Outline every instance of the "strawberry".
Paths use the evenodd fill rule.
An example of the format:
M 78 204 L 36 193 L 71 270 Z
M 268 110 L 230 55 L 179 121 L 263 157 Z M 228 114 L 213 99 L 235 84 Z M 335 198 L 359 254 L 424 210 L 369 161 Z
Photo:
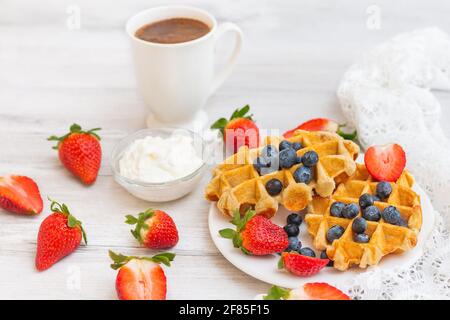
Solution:
M 10 175 L 8 176 L 0 177 L 0 207 L 10 212 L 18 214 L 33 215 L 41 213 L 43 209 L 43 203 L 38 186 L 31 178 L 24 176 Z
M 279 261 L 278 268 L 280 269 L 284 268 L 293 274 L 302 277 L 306 277 L 311 276 L 316 274 L 328 264 L 329 260 L 327 259 L 314 258 L 312 257 L 302 255 L 296 252 L 283 252 Z
M 100 142 L 100 138 L 95 131 L 101 130 L 99 128 L 95 128 L 88 131 L 83 131 L 81 127 L 77 124 L 73 124 L 70 128 L 70 132 L 62 137 L 52 136 L 47 139 L 50 141 L 59 141 L 53 148 L 59 151 L 59 158 L 62 163 L 72 174 L 80 179 L 84 184 L 89 185 L 94 183 L 97 177 L 101 164 L 102 152 Z
M 387 144 L 389 145 L 375 146 L 370 147 L 366 152 L 364 159 L 366 167 L 370 174 L 377 180 L 382 181 L 395 182 L 401 176 L 406 164 L 406 156 L 402 147 L 397 144 Z
M 37 248 L 35 264 L 37 269 L 41 271 L 48 269 L 57 262 L 77 249 L 83 238 L 86 245 L 87 243 L 86 234 L 82 226 L 82 223 L 73 216 L 65 204 L 59 204 L 58 202 L 52 201 L 50 207 L 53 213 L 43 220 L 40 226 L 37 242 Z
M 336 133 L 343 137 L 344 139 L 351 140 L 355 140 L 357 136 L 356 130 L 351 133 L 345 133 L 342 129 L 346 125 L 340 125 L 336 122 L 332 120 L 325 118 L 316 118 L 305 122 L 293 129 L 289 130 L 282 135 L 286 138 L 289 138 L 293 136 L 296 130 L 315 131 L 326 131 Z
M 259 130 L 254 121 L 251 114 L 248 115 L 250 108 L 248 104 L 242 108 L 234 111 L 229 120 L 225 118 L 221 118 L 214 123 L 211 127 L 211 129 L 219 129 L 222 134 L 225 143 L 227 147 L 233 147 L 233 152 L 236 152 L 241 146 L 245 145 L 251 148 L 255 148 L 259 146 Z
M 139 241 L 139 243 L 150 249 L 159 249 L 170 248 L 176 245 L 179 239 L 177 228 L 172 218 L 164 211 L 148 209 L 147 211 L 140 213 L 137 218 L 131 215 L 126 215 L 126 223 L 132 225 L 136 225 L 135 229 L 131 231 L 132 235 Z
M 174 260 L 175 254 L 171 253 L 162 253 L 152 257 L 146 257 L 126 256 L 109 251 L 109 255 L 113 262 L 111 268 L 119 271 L 116 278 L 116 289 L 119 300 L 165 300 L 167 288 L 166 277 L 164 271 L 159 264 L 160 262 L 170 267 L 170 262 Z
M 307 283 L 301 287 L 297 289 L 292 290 L 283 288 L 276 286 L 272 286 L 268 294 L 264 296 L 264 300 L 329 300 L 350 300 L 349 296 L 345 294 L 338 289 L 326 283 Z
M 267 255 L 284 251 L 288 245 L 288 238 L 286 232 L 279 226 L 273 223 L 267 218 L 261 215 L 256 215 L 255 211 L 249 210 L 242 219 L 238 210 L 234 213 L 234 219 L 230 222 L 236 226 L 236 231 L 232 229 L 223 229 L 218 232 L 224 238 L 232 239 L 234 247 L 239 248 L 246 254 L 257 255 Z

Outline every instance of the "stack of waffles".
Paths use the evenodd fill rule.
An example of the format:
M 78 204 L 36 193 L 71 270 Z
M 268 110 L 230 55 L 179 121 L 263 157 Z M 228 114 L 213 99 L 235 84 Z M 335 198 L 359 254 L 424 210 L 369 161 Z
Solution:
M 213 176 L 205 191 L 206 200 L 217 202 L 218 210 L 230 218 L 237 209 L 242 214 L 251 209 L 270 218 L 277 213 L 280 204 L 290 211 L 299 211 L 307 208 L 306 221 L 308 232 L 312 236 L 314 247 L 319 250 L 326 250 L 327 255 L 334 263 L 334 267 L 339 270 L 345 270 L 354 265 L 364 268 L 378 264 L 382 257 L 391 253 L 399 253 L 409 250 L 415 246 L 422 223 L 422 211 L 419 197 L 412 189 L 414 180 L 410 173 L 405 170 L 397 181 L 391 184 L 392 191 L 388 198 L 383 200 L 377 199 L 373 204 L 381 211 L 389 206 L 395 206 L 400 213 L 403 225 L 390 224 L 382 219 L 378 221 L 367 221 L 366 233 L 371 239 L 366 243 L 355 242 L 352 229 L 352 221 L 361 216 L 361 212 L 353 219 L 331 216 L 330 206 L 337 201 L 344 204 L 357 203 L 361 195 L 368 193 L 372 195 L 376 194 L 377 181 L 369 174 L 365 166 L 355 162 L 359 152 L 358 145 L 333 133 L 321 131 L 314 132 L 297 130 L 292 138 L 272 137 L 266 138 L 263 146 L 253 149 L 244 146 L 213 170 Z M 295 152 L 300 159 L 307 151 L 315 151 L 319 159 L 313 170 L 313 178 L 307 183 L 297 182 L 293 173 L 302 165 L 301 161 L 289 168 L 277 167 L 263 175 L 256 165 L 258 159 L 267 147 L 278 148 L 282 140 L 288 140 L 291 144 L 298 142 L 302 147 Z M 330 243 L 326 235 L 330 228 L 337 225 L 345 229 L 343 235 Z M 271 195 L 265 184 L 274 178 L 282 183 L 282 191 L 275 195 Z

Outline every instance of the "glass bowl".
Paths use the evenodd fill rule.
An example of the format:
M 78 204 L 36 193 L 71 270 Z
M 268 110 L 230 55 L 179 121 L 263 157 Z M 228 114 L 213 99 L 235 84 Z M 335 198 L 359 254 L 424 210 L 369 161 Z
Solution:
M 131 194 L 136 197 L 147 201 L 156 202 L 165 202 L 174 200 L 182 197 L 193 191 L 201 179 L 207 167 L 207 150 L 205 142 L 201 136 L 187 129 L 175 128 L 159 128 L 157 129 L 144 129 L 136 132 L 122 139 L 113 149 L 110 160 L 115 181 L 124 188 Z M 135 140 L 144 138 L 148 136 L 158 136 L 163 138 L 167 138 L 175 134 L 187 135 L 192 138 L 195 151 L 198 156 L 203 160 L 203 164 L 193 172 L 183 177 L 165 182 L 148 182 L 130 179 L 121 175 L 119 162 L 125 151 Z

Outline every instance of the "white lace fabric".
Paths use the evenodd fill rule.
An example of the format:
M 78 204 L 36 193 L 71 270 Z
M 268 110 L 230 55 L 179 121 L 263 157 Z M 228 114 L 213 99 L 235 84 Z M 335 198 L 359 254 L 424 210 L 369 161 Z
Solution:
M 427 241 L 424 248 L 425 253 L 413 266 L 404 270 L 386 270 L 375 268 L 358 276 L 350 283 L 335 284 L 350 294 L 353 298 L 364 299 L 450 299 L 450 141 L 444 134 L 440 126 L 441 106 L 431 90 L 450 90 L 450 37 L 438 28 L 427 28 L 399 35 L 373 49 L 347 70 L 340 84 L 337 92 L 341 107 L 349 123 L 357 129 L 360 142 L 364 149 L 377 144 L 398 143 L 404 148 L 407 155 L 407 167 L 430 198 L 436 211 L 436 223 L 431 236 Z

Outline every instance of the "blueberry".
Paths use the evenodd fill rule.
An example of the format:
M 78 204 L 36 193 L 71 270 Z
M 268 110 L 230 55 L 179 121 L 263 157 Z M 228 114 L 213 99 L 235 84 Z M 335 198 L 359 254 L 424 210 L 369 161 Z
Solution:
M 287 224 L 284 228 L 285 231 L 289 237 L 298 236 L 299 232 L 299 226 L 295 224 Z
M 383 200 L 388 198 L 392 192 L 392 187 L 390 183 L 383 181 L 382 181 L 378 183 L 376 187 L 376 194 L 380 199 L 384 199 Z
M 373 198 L 374 203 L 376 201 L 381 202 L 381 200 L 378 196 L 374 195 L 373 197 L 372 195 Z
M 278 171 L 278 166 L 274 167 L 273 164 L 272 165 L 268 167 L 264 167 L 260 168 L 260 175 L 265 175 Z
M 345 230 L 344 229 L 344 228 L 339 225 L 334 225 L 336 226 L 332 226 L 327 232 L 326 236 L 327 240 L 331 243 L 335 240 L 340 238 L 343 234 Z
M 341 202 L 335 202 L 331 205 L 330 212 L 331 216 L 338 217 L 342 217 L 342 211 L 345 206 L 345 204 Z
M 262 149 L 261 154 L 261 156 L 268 159 L 274 158 L 278 156 L 278 152 L 276 148 L 272 145 L 267 145 Z
M 293 213 L 289 215 L 288 215 L 287 219 L 287 223 L 290 224 L 296 224 L 296 225 L 300 226 L 302 222 L 302 218 L 299 214 Z
M 292 148 L 292 143 L 286 140 L 284 140 L 280 142 L 279 147 L 279 151 L 281 152 L 282 150 Z
M 300 240 L 299 239 L 297 247 L 295 251 L 297 251 L 299 254 L 302 247 L 302 244 Z
M 281 193 L 283 186 L 282 182 L 279 180 L 274 178 L 274 179 L 269 180 L 266 184 L 265 187 L 270 196 L 275 196 Z
M 257 165 L 261 168 L 264 167 L 268 167 L 272 164 L 271 163 L 270 159 L 262 156 L 258 157 L 257 157 L 255 161 L 256 165 Z
M 303 165 L 307 167 L 311 167 L 316 165 L 319 159 L 318 154 L 314 151 L 308 151 L 303 155 L 302 160 Z
M 364 209 L 362 215 L 363 218 L 369 221 L 379 221 L 381 218 L 381 214 L 379 209 L 378 208 L 378 207 L 372 205 Z
M 404 227 L 408 227 L 408 225 L 407 221 L 402 218 L 401 218 L 398 224 L 400 226 Z
M 329 257 L 327 255 L 326 250 L 325 250 L 321 252 L 320 257 L 322 259 L 329 259 Z M 334 266 L 333 265 L 333 261 L 331 260 L 329 260 L 328 264 L 325 266 L 330 267 Z
M 278 171 L 278 166 L 275 167 L 272 163 L 269 167 L 260 167 L 259 170 L 259 174 L 261 175 L 265 175 Z
M 363 218 L 359 217 L 355 219 L 354 218 L 352 225 L 352 230 L 356 233 L 360 234 L 365 232 L 367 228 L 367 221 Z
M 259 174 L 260 175 L 264 175 L 270 172 L 271 168 L 270 169 L 271 165 L 270 160 L 261 156 L 255 159 L 253 165 L 255 169 Z
M 282 169 L 286 169 L 291 168 L 295 163 L 296 165 L 297 155 L 295 150 L 291 148 L 289 148 L 282 150 L 279 154 L 279 162 L 280 166 Z
M 297 142 L 293 142 L 295 143 L 292 143 L 292 148 L 296 151 L 300 150 L 302 147 L 301 143 Z
M 361 195 L 359 199 L 359 206 L 363 209 L 369 206 L 373 205 L 374 202 L 372 194 L 366 193 L 362 195 Z
M 302 162 L 302 157 L 301 156 L 297 156 L 296 163 L 297 164 L 303 163 Z
M 354 203 L 346 204 L 342 211 L 342 214 L 344 218 L 351 219 L 355 218 L 358 214 L 360 209 L 358 205 Z
M 388 223 L 391 224 L 396 225 L 400 223 L 401 218 L 400 213 L 396 207 L 392 206 L 388 206 L 383 210 L 381 214 L 383 219 L 384 220 Z
M 300 249 L 301 247 L 301 243 L 297 237 L 295 236 L 288 238 L 289 244 L 286 250 L 287 251 L 296 251 Z
M 313 177 L 313 172 L 311 168 L 303 166 L 300 166 L 295 170 L 293 175 L 294 179 L 297 183 L 304 183 L 306 184 L 310 183 Z
M 366 234 L 362 233 L 360 234 L 355 234 L 353 238 L 355 242 L 360 243 L 368 243 L 370 239 L 370 237 Z
M 302 255 L 306 256 L 313 257 L 313 258 L 317 256 L 316 255 L 314 251 L 310 248 L 308 247 L 303 247 L 305 248 L 301 248 L 299 252 Z

